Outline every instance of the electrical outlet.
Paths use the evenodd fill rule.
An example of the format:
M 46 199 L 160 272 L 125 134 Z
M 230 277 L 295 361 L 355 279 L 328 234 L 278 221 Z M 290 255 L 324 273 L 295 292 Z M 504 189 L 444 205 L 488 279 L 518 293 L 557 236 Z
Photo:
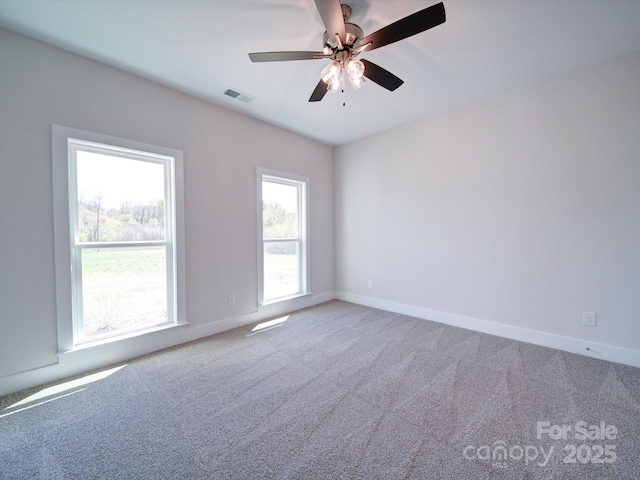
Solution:
M 373 289 L 373 280 L 369 280 L 368 283 L 368 287 L 369 289 Z
M 596 313 L 594 312 L 583 312 L 583 325 L 587 326 L 591 326 L 595 327 L 596 325 Z
M 228 298 L 228 305 L 231 306 L 235 306 L 236 304 L 236 299 L 235 295 L 230 295 Z

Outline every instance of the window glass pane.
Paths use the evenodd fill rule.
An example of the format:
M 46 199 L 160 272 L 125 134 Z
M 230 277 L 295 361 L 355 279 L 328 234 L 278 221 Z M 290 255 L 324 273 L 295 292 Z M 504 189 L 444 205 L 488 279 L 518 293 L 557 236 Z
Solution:
M 164 246 L 158 247 L 137 247 L 85 248 L 81 249 L 82 273 L 82 292 L 84 328 L 79 343 L 94 340 L 99 337 L 116 335 L 168 322 L 167 307 L 167 290 L 166 251 Z
M 80 150 L 76 155 L 77 163 L 78 206 L 77 219 L 79 242 L 107 242 L 132 241 L 165 240 L 165 187 L 164 164 L 89 152 Z
M 264 242 L 264 297 L 266 301 L 299 293 L 300 289 L 299 254 L 297 241 L 291 241 L 287 242 Z
M 299 233 L 298 224 L 298 186 L 264 181 L 262 188 L 263 210 L 263 236 L 265 239 L 298 238 Z

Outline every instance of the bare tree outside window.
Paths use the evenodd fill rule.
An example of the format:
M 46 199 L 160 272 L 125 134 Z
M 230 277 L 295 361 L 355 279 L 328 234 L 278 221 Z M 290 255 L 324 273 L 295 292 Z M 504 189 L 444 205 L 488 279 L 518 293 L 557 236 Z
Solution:
M 81 273 L 80 294 L 81 308 L 77 315 L 81 321 L 77 328 L 77 339 L 79 343 L 169 322 L 167 295 L 167 262 L 168 256 L 166 214 L 166 163 L 98 152 L 93 149 L 77 149 L 75 161 L 77 190 L 75 215 L 77 226 L 76 262 Z

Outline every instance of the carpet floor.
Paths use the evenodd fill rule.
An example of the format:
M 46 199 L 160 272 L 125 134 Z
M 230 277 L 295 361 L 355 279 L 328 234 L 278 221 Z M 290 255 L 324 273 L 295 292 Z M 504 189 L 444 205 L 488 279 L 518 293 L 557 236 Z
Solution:
M 640 479 L 640 369 L 343 302 L 333 301 L 290 314 L 286 320 L 262 329 L 248 326 L 125 362 L 102 371 L 0 398 L 0 479 L 466 479 Z

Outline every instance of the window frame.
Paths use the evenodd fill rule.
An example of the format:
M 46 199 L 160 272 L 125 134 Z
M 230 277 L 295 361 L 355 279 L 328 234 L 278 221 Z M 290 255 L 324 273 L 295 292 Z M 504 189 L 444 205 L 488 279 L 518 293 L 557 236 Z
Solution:
M 186 324 L 184 225 L 183 155 L 181 151 L 67 127 L 52 125 L 52 158 L 55 264 L 58 341 L 58 354 L 124 339 Z M 103 154 L 164 164 L 165 212 L 165 239 L 161 241 L 108 242 L 80 242 L 77 220 L 77 196 L 76 151 L 92 151 Z M 165 246 L 167 267 L 166 271 L 167 291 L 167 323 L 80 342 L 79 338 L 82 330 L 82 275 L 79 257 L 84 249 L 97 248 L 139 247 L 146 246 Z
M 258 250 L 258 302 L 260 306 L 276 303 L 312 294 L 310 287 L 310 262 L 309 233 L 310 181 L 307 177 L 261 168 L 257 168 L 257 216 Z M 297 227 L 298 236 L 294 238 L 265 239 L 263 233 L 263 190 L 262 185 L 265 180 L 271 182 L 298 187 L 298 207 L 299 219 Z M 264 294 L 265 289 L 264 266 L 264 246 L 266 242 L 296 242 L 298 246 L 298 277 L 299 288 L 298 292 L 280 297 L 265 299 Z

